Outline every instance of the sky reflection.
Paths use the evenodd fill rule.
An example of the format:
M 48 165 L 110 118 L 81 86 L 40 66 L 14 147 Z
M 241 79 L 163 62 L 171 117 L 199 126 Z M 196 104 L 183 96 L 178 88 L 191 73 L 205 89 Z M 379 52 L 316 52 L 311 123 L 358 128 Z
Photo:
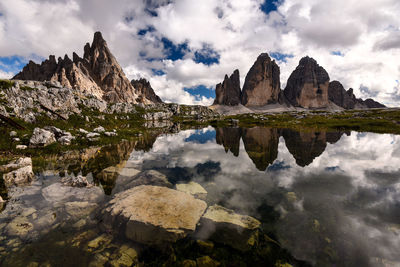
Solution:
M 192 180 L 202 184 L 208 192 L 207 202 L 220 204 L 237 212 L 254 216 L 262 221 L 265 232 L 270 233 L 298 259 L 307 261 L 317 266 L 393 266 L 400 265 L 400 190 L 400 137 L 394 135 L 350 132 L 346 133 L 308 132 L 302 133 L 286 130 L 264 128 L 240 129 L 214 129 L 210 127 L 200 130 L 191 130 L 172 135 L 159 136 L 149 152 L 133 151 L 129 161 L 139 169 L 155 169 L 166 174 L 170 181 L 175 182 Z

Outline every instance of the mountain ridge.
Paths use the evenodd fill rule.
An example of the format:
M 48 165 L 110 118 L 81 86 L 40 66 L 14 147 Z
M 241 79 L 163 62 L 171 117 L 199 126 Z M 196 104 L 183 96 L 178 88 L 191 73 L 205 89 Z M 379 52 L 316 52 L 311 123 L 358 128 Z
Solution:
M 22 71 L 11 79 L 18 80 L 53 81 L 58 81 L 62 86 L 66 87 L 79 89 L 83 93 L 89 93 L 100 99 L 105 100 L 110 103 L 124 102 L 136 104 L 140 103 L 149 104 L 162 102 L 150 86 L 143 87 L 139 90 L 129 81 L 118 62 L 110 50 L 100 31 L 95 32 L 91 46 L 88 42 L 84 47 L 84 54 L 82 59 L 74 52 L 71 60 L 66 54 L 63 58 L 59 57 L 57 62 L 54 55 L 50 55 L 48 59 L 39 64 L 37 64 L 31 61 L 24 67 Z

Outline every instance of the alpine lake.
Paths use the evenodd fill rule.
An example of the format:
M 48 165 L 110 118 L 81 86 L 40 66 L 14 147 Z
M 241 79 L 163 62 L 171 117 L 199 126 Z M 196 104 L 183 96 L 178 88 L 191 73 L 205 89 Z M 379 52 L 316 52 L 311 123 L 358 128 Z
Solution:
M 120 141 L 116 144 L 86 148 L 67 152 L 33 161 L 35 177 L 30 184 L 8 188 L 1 184 L 1 196 L 8 201 L 2 204 L 0 215 L 0 266 L 286 266 L 400 266 L 400 135 L 351 131 L 299 130 L 272 128 L 260 126 L 246 128 L 229 126 L 220 128 L 208 126 L 203 128 L 158 132 Z M 192 201 L 206 202 L 205 208 L 213 207 L 223 211 L 218 218 L 200 218 L 191 231 L 163 229 L 170 234 L 179 234 L 179 238 L 163 238 L 161 226 L 145 230 L 149 223 L 141 225 L 142 232 L 127 236 L 126 225 L 117 219 L 108 225 L 105 213 L 116 196 L 140 186 L 166 187 L 173 192 L 183 192 L 194 195 Z M 63 179 L 81 176 L 86 178 L 92 186 L 80 187 L 67 186 L 61 183 Z M 177 203 L 165 203 L 161 210 L 172 214 Z M 166 214 L 159 214 L 161 221 Z M 122 207 L 122 213 L 130 208 Z

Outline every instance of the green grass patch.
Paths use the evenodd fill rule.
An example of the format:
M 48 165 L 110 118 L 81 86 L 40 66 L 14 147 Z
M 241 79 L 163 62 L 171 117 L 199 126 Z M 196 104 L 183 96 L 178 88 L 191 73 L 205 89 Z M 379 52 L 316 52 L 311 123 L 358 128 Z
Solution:
M 14 86 L 15 84 L 15 82 L 8 80 L 0 79 L 0 88 L 4 89 L 8 89 Z

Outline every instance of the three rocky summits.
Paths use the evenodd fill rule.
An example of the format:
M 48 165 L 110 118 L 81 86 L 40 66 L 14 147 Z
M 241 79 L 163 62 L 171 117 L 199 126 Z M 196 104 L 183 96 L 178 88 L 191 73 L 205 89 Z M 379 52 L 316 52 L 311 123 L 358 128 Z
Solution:
M 148 82 L 144 79 L 129 81 L 118 62 L 109 49 L 100 32 L 95 32 L 92 44 L 87 43 L 84 48 L 84 54 L 82 59 L 74 52 L 72 60 L 66 55 L 56 61 L 55 56 L 51 55 L 48 60 L 43 61 L 40 65 L 31 61 L 12 79 L 16 80 L 55 81 L 60 83 L 63 87 L 74 88 L 81 91 L 82 93 L 91 95 L 111 103 L 123 102 L 136 104 L 141 103 L 145 104 L 158 103 L 162 103 L 161 99 L 157 96 Z
M 383 108 L 385 106 L 371 99 L 364 100 L 356 98 L 353 93 L 353 89 L 345 90 L 340 82 L 336 81 L 330 82 L 330 77 L 324 68 L 319 65 L 314 59 L 307 56 L 301 59 L 297 67 L 290 76 L 287 82 L 284 90 L 281 90 L 280 75 L 280 69 L 275 60 L 272 60 L 267 53 L 262 53 L 257 59 L 246 76 L 242 91 L 240 88 L 239 71 L 235 70 L 229 78 L 226 74 L 224 81 L 216 86 L 216 97 L 213 105 L 232 106 L 242 105 L 250 109 L 263 107 L 269 104 L 279 104 L 284 107 L 292 107 L 310 109 L 350 109 Z
M 267 53 L 262 53 L 248 72 L 242 90 L 240 86 L 240 78 L 239 71 L 235 70 L 231 76 L 226 75 L 223 82 L 216 85 L 216 96 L 213 106 L 229 106 L 233 107 L 241 105 L 247 107 L 246 111 L 252 111 L 252 108 L 262 107 L 271 104 L 278 104 L 285 108 L 292 107 L 310 109 L 352 109 L 381 108 L 385 106 L 371 99 L 363 100 L 355 97 L 353 89 L 345 90 L 339 81 L 330 81 L 329 73 L 313 59 L 307 56 L 301 59 L 297 67 L 290 76 L 284 89 L 281 89 L 280 74 L 280 69 L 276 62 L 270 58 Z M 87 95 L 91 95 L 111 103 L 117 103 L 122 102 L 136 104 L 155 104 L 162 103 L 160 97 L 156 95 L 149 82 L 144 79 L 129 81 L 116 59 L 112 54 L 100 32 L 95 32 L 92 44 L 87 43 L 84 48 L 83 59 L 73 52 L 72 61 L 66 54 L 63 58 L 59 57 L 57 61 L 53 55 L 39 65 L 31 61 L 12 79 L 17 80 L 52 81 L 59 82 L 63 87 L 74 88 Z

